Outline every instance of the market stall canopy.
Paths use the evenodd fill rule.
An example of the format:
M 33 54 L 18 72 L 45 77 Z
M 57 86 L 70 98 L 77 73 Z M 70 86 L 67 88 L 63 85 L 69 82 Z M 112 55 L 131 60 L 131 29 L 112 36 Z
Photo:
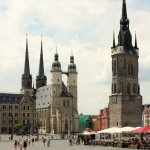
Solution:
M 128 132 L 134 130 L 138 128 L 141 128 L 139 127 L 134 128 L 136 127 L 131 127 L 127 126 L 129 127 L 117 128 L 119 127 L 114 127 L 103 130 L 96 132 L 99 133 L 107 133 L 111 134 L 112 133 L 119 133 Z
M 150 132 L 150 126 L 144 126 L 146 127 L 142 127 L 131 131 L 129 132 L 139 133 Z
M 93 130 L 84 130 L 83 133 L 83 135 L 88 135 L 97 134 L 97 132 Z
M 114 127 L 110 128 L 96 132 L 99 133 L 113 133 L 118 129 L 120 128 L 117 127 Z

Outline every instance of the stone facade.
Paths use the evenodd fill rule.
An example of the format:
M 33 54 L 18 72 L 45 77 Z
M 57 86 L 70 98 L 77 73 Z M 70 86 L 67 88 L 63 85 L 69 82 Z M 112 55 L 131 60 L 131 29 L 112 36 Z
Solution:
M 123 0 L 122 17 L 120 21 L 120 30 L 118 38 L 118 43 L 119 44 L 115 45 L 115 38 L 114 36 L 113 47 L 111 48 L 112 64 L 112 90 L 111 94 L 109 98 L 109 103 L 110 123 L 110 127 L 121 127 L 130 126 L 134 127 L 141 126 L 142 120 L 142 97 L 140 94 L 140 87 L 138 81 L 138 71 L 139 73 L 138 66 L 139 50 L 137 46 L 137 41 L 135 35 L 135 47 L 133 47 L 132 42 L 132 37 L 129 28 L 129 21 L 127 18 L 126 4 Z
M 24 94 L 26 95 L 18 94 L 0 93 L 1 98 L 0 99 L 0 133 L 11 133 L 12 131 L 12 126 L 13 128 L 13 132 L 18 132 L 18 131 L 15 130 L 15 125 L 18 124 L 22 124 L 22 128 L 19 132 L 22 133 L 22 132 L 27 133 L 34 133 L 36 129 L 35 128 L 35 107 L 35 99 L 31 99 L 29 93 Z

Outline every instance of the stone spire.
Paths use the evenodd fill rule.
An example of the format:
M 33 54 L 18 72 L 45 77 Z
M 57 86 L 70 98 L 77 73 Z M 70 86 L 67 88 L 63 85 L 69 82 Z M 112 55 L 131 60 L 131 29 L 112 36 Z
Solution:
M 24 72 L 24 76 L 30 76 L 30 72 L 29 61 L 28 46 L 28 42 L 27 35 L 26 36 L 26 47 L 25 60 Z
M 126 4 L 126 0 L 123 0 L 122 7 L 122 18 L 127 19 L 127 13 Z
M 42 42 L 42 38 L 41 40 L 41 52 L 40 57 L 39 68 L 38 77 L 43 77 L 44 75 L 44 69 L 43 56 L 43 51 Z
M 122 5 L 122 15 L 120 21 L 120 31 L 118 37 L 118 45 L 120 46 L 124 46 L 124 48 L 127 52 L 128 51 L 133 49 L 132 42 L 132 36 L 129 29 L 129 21 L 127 17 L 126 1 L 127 0 L 123 0 Z
M 113 48 L 115 48 L 115 34 L 113 30 Z
M 47 83 L 47 78 L 44 74 L 44 67 L 43 56 L 43 52 L 42 39 L 42 35 L 41 38 L 41 52 L 40 56 L 39 67 L 38 76 L 36 76 L 36 88 L 38 88 L 46 85 Z

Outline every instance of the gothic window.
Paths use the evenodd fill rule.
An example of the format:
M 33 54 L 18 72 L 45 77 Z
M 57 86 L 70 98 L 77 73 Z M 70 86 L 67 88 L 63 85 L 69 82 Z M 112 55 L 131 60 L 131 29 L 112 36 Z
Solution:
M 116 83 L 114 83 L 114 93 L 117 93 L 116 88 Z
M 128 75 L 130 75 L 130 63 L 129 61 L 128 68 Z
M 134 83 L 133 88 L 133 93 L 136 93 L 136 85 Z
M 134 75 L 134 64 L 130 61 L 128 65 L 128 75 Z
M 28 88 L 30 86 L 30 82 L 28 80 Z
M 63 106 L 65 106 L 65 100 L 63 100 Z
M 127 86 L 127 92 L 130 93 L 130 83 L 128 83 Z
M 133 63 L 131 63 L 131 75 L 133 75 Z
M 113 83 L 112 85 L 112 94 L 113 92 Z
M 116 59 L 114 62 L 114 68 L 113 66 L 114 69 L 113 71 L 114 75 L 113 73 L 114 77 L 116 74 Z
M 66 118 L 65 123 L 65 132 L 68 132 L 68 120 Z
M 44 86 L 45 85 L 43 81 L 42 86 Z
M 118 127 L 118 123 L 117 121 L 117 125 Z
M 69 100 L 67 100 L 67 106 L 69 106 Z

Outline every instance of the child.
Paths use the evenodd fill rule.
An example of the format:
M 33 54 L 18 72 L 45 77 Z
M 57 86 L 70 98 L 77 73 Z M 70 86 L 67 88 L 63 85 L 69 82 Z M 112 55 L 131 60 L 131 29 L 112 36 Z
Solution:
M 22 150 L 22 144 L 20 144 L 20 150 Z

